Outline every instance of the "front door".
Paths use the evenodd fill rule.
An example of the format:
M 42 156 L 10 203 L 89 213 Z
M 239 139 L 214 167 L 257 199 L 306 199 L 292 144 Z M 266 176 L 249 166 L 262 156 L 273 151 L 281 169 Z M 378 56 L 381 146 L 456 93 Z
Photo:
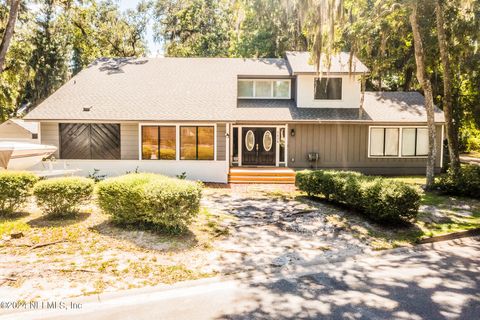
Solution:
M 244 127 L 242 130 L 242 165 L 270 165 L 274 166 L 276 163 L 276 128 L 254 128 Z

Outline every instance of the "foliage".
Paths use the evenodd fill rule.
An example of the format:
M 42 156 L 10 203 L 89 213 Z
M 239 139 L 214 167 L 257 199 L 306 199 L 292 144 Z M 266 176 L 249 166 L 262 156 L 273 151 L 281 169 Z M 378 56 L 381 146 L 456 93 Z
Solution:
M 93 172 L 89 173 L 87 177 L 90 179 L 91 179 L 96 183 L 97 183 L 105 179 L 107 175 L 105 174 L 100 174 L 100 170 L 95 168 L 94 167 Z
M 32 40 L 34 48 L 28 63 L 30 68 L 36 72 L 31 80 L 27 82 L 25 89 L 24 99 L 27 104 L 37 105 L 62 85 L 68 79 L 68 34 L 62 16 L 57 16 L 56 7 L 54 0 L 47 0 L 41 6 L 40 11 L 36 19 L 36 26 Z
M 475 198 L 480 198 L 480 166 L 472 165 L 465 165 L 461 167 L 460 177 L 455 178 L 452 174 L 451 170 L 449 169 L 446 175 L 440 177 L 437 186 L 442 192 L 447 194 L 454 195 L 467 196 Z
M 30 110 L 63 84 L 71 76 L 101 57 L 134 57 L 144 55 L 147 50 L 145 44 L 146 25 L 149 18 L 150 3 L 146 1 L 140 2 L 135 10 L 120 11 L 118 4 L 109 0 L 63 1 L 48 0 L 39 2 L 28 0 L 22 2 L 13 38 L 6 56 L 5 70 L 0 73 L 0 122 L 14 116 L 21 116 L 26 109 Z M 4 31 L 8 9 L 4 1 L 0 3 L 0 35 Z
M 319 170 L 315 171 L 306 170 L 297 172 L 296 179 L 296 184 L 299 189 L 305 192 L 309 195 L 322 195 L 333 202 L 340 203 L 352 208 L 357 209 L 373 220 L 384 222 L 415 219 L 418 213 L 421 197 L 420 191 L 416 188 L 405 183 L 379 177 L 366 176 L 356 172 Z
M 480 151 L 480 129 L 477 129 L 473 121 L 464 120 L 464 124 L 460 130 L 460 141 L 461 149 L 465 151 L 465 152 Z
M 244 0 L 239 2 L 238 7 L 234 8 L 234 14 L 236 14 L 237 27 L 235 38 L 231 38 L 231 54 L 235 56 L 246 57 L 263 57 L 267 58 L 278 57 L 283 57 L 286 51 L 305 51 L 307 48 L 307 39 L 302 31 L 301 14 L 299 6 L 299 2 L 287 2 L 280 0 Z
M 222 0 L 182 0 L 176 1 L 160 0 L 156 2 L 154 15 L 155 15 L 156 38 L 165 42 L 165 54 L 169 56 L 186 57 L 198 56 L 203 57 L 228 56 L 230 32 L 232 29 L 231 10 L 228 6 L 229 2 Z
M 20 208 L 27 200 L 31 193 L 32 188 L 39 178 L 32 173 L 28 172 L 0 171 L 0 214 L 9 214 Z
M 94 186 L 94 182 L 92 179 L 80 177 L 63 177 L 61 178 L 57 178 L 39 181 L 34 187 L 33 191 L 38 206 L 47 214 L 53 216 L 64 216 L 70 214 L 75 213 L 79 210 L 79 206 L 83 204 L 92 197 Z
M 199 211 L 202 187 L 200 183 L 176 179 L 154 174 L 140 173 L 126 175 L 107 179 L 99 183 L 97 191 L 98 197 L 98 204 L 103 211 L 111 215 L 114 221 L 123 224 L 144 224 L 175 232 L 184 230 L 192 221 Z
M 186 172 L 182 172 L 181 174 L 176 175 L 177 178 L 181 180 L 185 180 L 187 177 L 187 176 Z

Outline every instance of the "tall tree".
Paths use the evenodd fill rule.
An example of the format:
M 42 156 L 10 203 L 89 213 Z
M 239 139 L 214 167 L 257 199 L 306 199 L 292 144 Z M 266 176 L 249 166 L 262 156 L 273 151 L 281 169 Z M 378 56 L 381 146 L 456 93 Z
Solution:
M 193 56 L 214 57 L 216 56 L 225 57 L 229 56 L 230 38 L 230 33 L 232 30 L 231 9 L 227 0 L 180 0 L 176 1 L 164 0 L 158 0 L 155 5 L 155 19 L 156 39 L 164 42 L 165 46 L 165 54 L 168 56 L 178 56 L 182 57 Z
M 37 28 L 34 33 L 33 39 L 34 49 L 30 58 L 29 65 L 32 70 L 35 70 L 35 74 L 32 80 L 28 82 L 25 91 L 25 102 L 35 106 L 46 98 L 66 81 L 68 77 L 69 50 L 68 35 L 65 23 L 58 9 L 54 0 L 46 0 L 40 9 L 36 22 Z
M 73 11 L 69 20 L 70 24 L 70 32 L 72 33 L 73 67 L 73 73 L 76 73 L 96 59 L 100 57 L 136 57 L 144 55 L 147 49 L 145 43 L 145 39 L 146 27 L 149 17 L 150 4 L 142 0 L 133 11 L 132 9 L 124 13 L 120 11 L 118 5 L 109 1 L 104 1 L 88 0 L 88 5 L 79 5 L 72 7 L 71 11 Z
M 412 5 L 411 13 L 409 19 L 412 28 L 416 65 L 416 75 L 419 82 L 423 89 L 425 98 L 425 107 L 427 115 L 428 137 L 428 142 L 429 142 L 426 173 L 426 185 L 427 189 L 431 189 L 434 184 L 434 178 L 435 172 L 434 172 L 436 156 L 436 132 L 434 114 L 433 94 L 430 80 L 428 79 L 426 71 L 425 56 L 420 28 L 418 21 L 418 6 L 415 0 Z
M 302 29 L 301 8 L 298 1 L 271 0 L 243 0 L 238 3 L 236 13 L 237 17 L 235 31 L 236 39 L 232 39 L 232 55 L 243 57 L 283 57 L 286 51 L 306 51 L 308 43 Z
M 435 1 L 436 20 L 438 43 L 441 61 L 443 68 L 443 111 L 444 111 L 446 126 L 445 124 L 450 161 L 450 164 L 454 177 L 458 177 L 460 173 L 460 163 L 457 138 L 457 134 L 455 129 L 453 116 L 452 87 L 452 76 L 449 57 L 447 36 L 445 31 L 443 7 L 440 0 Z
M 10 0 L 10 8 L 9 13 L 8 20 L 2 39 L 0 43 L 0 73 L 2 73 L 4 66 L 6 55 L 11 41 L 13 37 L 15 25 L 16 23 L 20 5 L 21 0 Z

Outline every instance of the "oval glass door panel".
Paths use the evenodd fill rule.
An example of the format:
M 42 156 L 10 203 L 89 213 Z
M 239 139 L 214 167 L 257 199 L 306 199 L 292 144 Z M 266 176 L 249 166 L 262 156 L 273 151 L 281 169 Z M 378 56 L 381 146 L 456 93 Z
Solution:
M 255 143 L 255 136 L 252 130 L 250 130 L 246 133 L 245 140 L 245 144 L 246 148 L 248 151 L 252 151 L 254 147 Z
M 273 143 L 273 139 L 271 131 L 266 130 L 263 136 L 263 145 L 266 152 L 267 150 L 267 152 L 271 150 Z

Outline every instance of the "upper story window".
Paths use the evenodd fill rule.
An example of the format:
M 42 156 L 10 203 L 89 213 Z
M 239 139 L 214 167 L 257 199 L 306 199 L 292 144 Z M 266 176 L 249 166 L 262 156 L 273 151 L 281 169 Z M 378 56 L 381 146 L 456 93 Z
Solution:
M 253 99 L 291 99 L 291 81 L 288 79 L 238 79 L 238 98 Z
M 342 78 L 333 78 L 327 77 L 329 78 L 314 78 L 314 98 L 317 100 L 342 100 Z

